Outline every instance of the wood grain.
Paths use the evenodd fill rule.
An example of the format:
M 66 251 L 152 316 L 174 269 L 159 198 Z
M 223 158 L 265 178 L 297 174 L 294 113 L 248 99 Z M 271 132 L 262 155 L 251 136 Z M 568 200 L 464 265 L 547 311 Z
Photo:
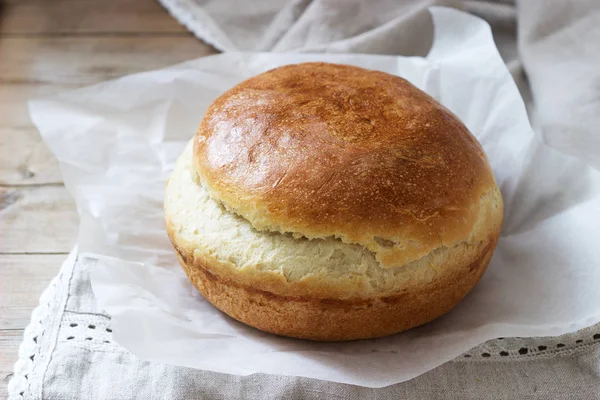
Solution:
M 50 281 L 58 272 L 67 255 L 0 255 L 0 293 L 0 325 L 5 330 L 17 330 L 22 329 L 29 323 L 32 311 L 38 304 L 40 295 Z
M 192 37 L 70 37 L 46 37 L 18 38 L 9 37 L 2 39 L 0 46 L 0 84 L 19 84 L 24 83 L 49 84 L 72 84 L 84 85 L 115 78 L 138 72 L 161 68 L 187 60 L 215 53 L 214 49 Z
M 157 34 L 175 33 L 185 35 L 189 35 L 185 29 L 163 9 L 157 1 L 139 0 L 104 0 L 100 1 L 80 0 L 42 0 L 26 1 L 5 1 L 0 31 L 0 35 L 16 34 L 73 35 L 107 33 L 112 35 L 129 33 L 138 34 L 148 33 Z
M 215 53 L 212 48 L 194 39 L 169 38 L 149 41 L 143 38 L 104 38 L 68 39 L 63 38 L 3 39 L 0 48 L 0 59 L 9 61 L 0 63 L 0 144 L 0 184 L 8 185 L 39 184 L 55 183 L 60 181 L 60 173 L 53 158 L 39 136 L 32 131 L 27 109 L 27 101 L 32 98 L 39 97 L 65 90 L 144 70 L 164 67 L 192 57 Z M 11 146 L 5 144 L 14 141 Z
M 78 226 L 78 217 L 74 203 L 64 186 L 41 186 L 43 187 L 19 188 L 0 188 L 0 232 L 2 232 L 2 239 L 0 243 L 0 253 L 24 254 L 29 253 L 67 253 L 72 249 L 75 243 Z
M 193 38 L 154 0 L 5 0 L 0 3 L 0 399 L 7 395 L 7 384 L 14 365 L 24 329 L 43 289 L 55 274 L 76 240 L 78 218 L 73 201 L 63 186 L 56 162 L 32 125 L 27 112 L 27 100 L 69 89 L 133 73 L 165 67 L 185 60 L 215 53 L 213 48 Z
M 62 176 L 56 159 L 42 140 L 37 130 L 33 128 L 0 128 L 0 186 L 46 185 L 62 183 Z
M 28 107 L 27 103 L 30 99 L 54 94 L 64 90 L 75 88 L 79 86 L 75 84 L 65 84 L 61 85 L 55 84 L 40 84 L 32 83 L 10 84 L 4 84 L 0 83 L 0 135 L 3 137 L 7 135 L 2 130 L 16 128 L 25 128 L 34 129 L 28 114 Z M 4 39 L 0 39 L 0 66 L 7 59 L 11 58 L 12 54 L 3 52 L 2 44 Z
M 67 255 L 0 255 L 0 328 L 0 379 L 0 398 L 7 398 L 7 385 L 17 359 L 18 348 L 22 340 L 24 328 L 29 322 L 33 309 L 38 305 L 40 293 L 45 289 L 52 278 L 56 275 Z
M 8 330 L 4 331 L 0 331 L 0 398 L 5 399 L 7 396 L 7 385 L 13 372 L 14 366 L 18 356 L 18 349 L 23 337 L 23 330 Z

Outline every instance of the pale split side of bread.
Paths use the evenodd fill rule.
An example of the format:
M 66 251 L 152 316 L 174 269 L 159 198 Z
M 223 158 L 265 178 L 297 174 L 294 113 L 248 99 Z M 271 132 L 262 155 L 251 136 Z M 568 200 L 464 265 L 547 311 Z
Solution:
M 345 243 L 334 238 L 308 240 L 284 234 L 256 230 L 249 221 L 229 211 L 209 196 L 207 190 L 200 184 L 192 165 L 192 148 L 191 143 L 179 159 L 167 185 L 165 208 L 167 228 L 181 264 L 193 283 L 207 300 L 230 316 L 256 328 L 281 335 L 318 340 L 347 340 L 383 336 L 402 331 L 429 321 L 447 312 L 463 298 L 479 279 L 487 266 L 498 238 L 497 213 L 502 206 L 499 190 L 493 190 L 480 201 L 485 209 L 479 225 L 480 234 L 451 248 L 441 247 L 427 256 L 403 266 L 392 269 L 382 269 L 372 253 L 360 246 Z
M 482 148 L 457 118 L 433 99 L 398 77 L 354 67 L 317 63 L 281 67 L 245 81 L 222 95 L 208 110 L 197 133 L 178 160 L 166 187 L 165 210 L 167 229 L 179 259 L 190 280 L 209 302 L 235 319 L 262 330 L 280 335 L 317 340 L 349 340 L 389 335 L 426 323 L 449 311 L 471 290 L 487 268 L 500 233 L 503 211 L 501 196 Z

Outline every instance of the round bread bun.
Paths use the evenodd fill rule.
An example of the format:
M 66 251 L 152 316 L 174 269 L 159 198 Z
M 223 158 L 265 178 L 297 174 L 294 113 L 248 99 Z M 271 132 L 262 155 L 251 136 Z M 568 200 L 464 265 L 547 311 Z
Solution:
M 348 340 L 378 337 L 400 332 L 432 320 L 451 310 L 479 280 L 488 265 L 501 230 L 503 211 L 501 195 L 482 147 L 461 122 L 446 108 L 402 78 L 356 67 L 322 63 L 306 63 L 277 68 L 244 81 L 221 95 L 208 109 L 195 136 L 177 162 L 167 185 L 165 207 L 167 230 L 186 274 L 206 299 L 228 315 L 253 327 L 280 335 L 317 340 Z

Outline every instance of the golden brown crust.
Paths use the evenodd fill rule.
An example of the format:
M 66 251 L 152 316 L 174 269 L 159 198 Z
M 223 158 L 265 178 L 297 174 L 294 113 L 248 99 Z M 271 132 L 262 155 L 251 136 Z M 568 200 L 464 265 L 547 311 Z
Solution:
M 189 146 L 178 162 L 167 189 L 165 211 L 167 230 L 186 274 L 206 299 L 230 316 L 256 328 L 281 335 L 317 340 L 349 340 L 382 336 L 406 330 L 437 318 L 455 306 L 479 280 L 490 260 L 501 229 L 503 209 L 501 196 L 482 148 L 460 121 L 441 105 L 403 79 L 387 74 L 344 65 L 309 63 L 278 68 L 243 82 L 220 96 L 208 110 L 195 137 L 193 153 Z
M 196 136 L 194 145 L 196 170 L 212 196 L 251 222 L 255 228 L 290 232 L 312 238 L 335 236 L 346 242 L 360 244 L 374 252 L 384 268 L 393 268 L 421 258 L 440 246 L 452 247 L 471 235 L 480 215 L 480 197 L 495 187 L 493 175 L 481 147 L 457 118 L 432 98 L 399 77 L 349 66 L 319 63 L 308 63 L 278 68 L 245 81 L 220 96 L 207 111 Z
M 448 312 L 465 296 L 481 277 L 491 258 L 498 236 L 490 237 L 478 246 L 469 263 L 464 264 L 464 259 L 451 265 L 433 281 L 427 284 L 417 284 L 397 293 L 378 296 L 346 298 L 332 297 L 320 297 L 307 291 L 302 295 L 281 295 L 246 284 L 246 278 L 242 273 L 229 270 L 234 275 L 222 276 L 223 268 L 196 257 L 195 250 L 176 247 L 178 257 L 183 268 L 193 284 L 208 301 L 231 317 L 261 330 L 285 336 L 324 341 L 337 341 L 379 337 L 397 333 L 428 322 Z

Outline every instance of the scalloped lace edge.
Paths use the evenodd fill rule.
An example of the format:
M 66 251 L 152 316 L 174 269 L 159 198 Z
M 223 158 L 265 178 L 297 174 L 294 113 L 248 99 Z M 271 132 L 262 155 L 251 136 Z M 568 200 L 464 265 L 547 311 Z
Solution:
M 51 315 L 52 305 L 57 296 L 61 294 L 59 290 L 59 286 L 65 284 L 65 279 L 70 280 L 72 274 L 65 274 L 64 267 L 68 264 L 74 264 L 76 259 L 77 249 L 75 248 L 67 257 L 61 266 L 58 274 L 53 278 L 48 286 L 42 293 L 39 300 L 38 306 L 33 310 L 29 324 L 24 330 L 23 339 L 19 347 L 18 358 L 14 367 L 14 372 L 8 384 L 8 400 L 18 400 L 23 399 L 23 395 L 29 390 L 29 383 L 28 378 L 34 372 L 35 358 L 40 356 L 40 349 L 41 339 L 47 327 L 47 320 Z

